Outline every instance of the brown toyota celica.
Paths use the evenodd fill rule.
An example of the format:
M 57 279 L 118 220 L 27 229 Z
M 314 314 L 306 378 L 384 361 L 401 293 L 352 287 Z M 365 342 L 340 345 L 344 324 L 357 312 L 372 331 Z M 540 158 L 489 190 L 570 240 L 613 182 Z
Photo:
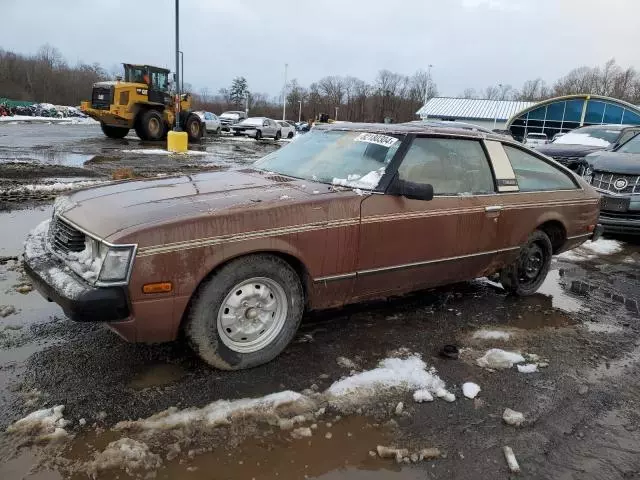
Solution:
M 319 126 L 250 166 L 187 176 L 128 181 L 78 191 L 57 200 L 52 219 L 38 226 L 26 239 L 25 269 L 42 295 L 60 305 L 68 316 L 76 321 L 105 322 L 127 341 L 160 342 L 175 340 L 183 330 L 195 350 L 210 365 L 224 369 L 242 369 L 268 362 L 282 352 L 294 336 L 305 310 L 320 309 L 389 296 L 499 273 L 503 288 L 517 295 L 532 295 L 546 278 L 552 256 L 598 236 L 599 195 L 579 177 L 552 160 L 505 137 L 466 130 L 415 125 L 336 124 Z

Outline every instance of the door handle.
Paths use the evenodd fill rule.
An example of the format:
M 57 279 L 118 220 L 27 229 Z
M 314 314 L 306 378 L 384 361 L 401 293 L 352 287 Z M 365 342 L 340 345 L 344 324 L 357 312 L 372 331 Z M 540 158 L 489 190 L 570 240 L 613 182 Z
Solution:
M 503 210 L 503 207 L 501 206 L 486 206 L 485 208 L 485 212 L 490 213 L 494 213 L 499 212 Z

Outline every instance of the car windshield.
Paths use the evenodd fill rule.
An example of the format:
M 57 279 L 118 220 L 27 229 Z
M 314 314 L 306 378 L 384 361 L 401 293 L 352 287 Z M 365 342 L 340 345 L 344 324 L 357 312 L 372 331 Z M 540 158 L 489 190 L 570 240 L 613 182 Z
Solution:
M 552 142 L 555 144 L 569 144 L 590 146 L 603 147 L 607 147 L 616 142 L 617 139 L 620 134 L 619 130 L 603 127 L 585 127 L 569 132 L 557 138 Z
M 325 183 L 372 190 L 376 188 L 386 168 L 400 145 L 402 136 L 347 131 L 313 130 L 298 140 L 266 156 L 255 163 L 256 168 L 298 178 Z
M 619 148 L 618 147 L 617 152 L 624 153 L 640 154 L 640 135 L 636 135 L 625 143 Z
M 264 119 L 260 118 L 248 118 L 239 123 L 241 124 L 240 125 L 261 126 L 263 125 Z

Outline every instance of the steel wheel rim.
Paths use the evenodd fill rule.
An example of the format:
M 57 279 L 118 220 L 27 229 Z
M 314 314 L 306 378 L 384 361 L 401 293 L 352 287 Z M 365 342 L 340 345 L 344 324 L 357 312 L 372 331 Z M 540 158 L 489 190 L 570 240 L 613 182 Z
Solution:
M 269 278 L 263 277 L 254 277 L 239 283 L 232 288 L 226 296 L 218 310 L 217 319 L 217 329 L 222 342 L 230 349 L 239 353 L 251 353 L 256 352 L 271 344 L 281 331 L 286 321 L 288 309 L 287 297 L 283 287 L 277 282 Z
M 536 243 L 532 243 L 526 247 L 524 254 L 521 258 L 519 269 L 519 275 L 521 283 L 529 284 L 534 283 L 539 277 L 544 265 L 544 253 L 542 248 Z
M 160 122 L 155 118 L 151 118 L 149 122 L 149 129 L 150 133 L 154 136 L 158 134 L 160 130 Z

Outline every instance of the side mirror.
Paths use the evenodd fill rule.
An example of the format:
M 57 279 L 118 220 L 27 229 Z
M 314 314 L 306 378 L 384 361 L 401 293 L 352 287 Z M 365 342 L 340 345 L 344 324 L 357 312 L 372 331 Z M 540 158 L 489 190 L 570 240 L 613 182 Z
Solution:
M 396 175 L 388 190 L 389 194 L 401 196 L 414 200 L 431 201 L 434 195 L 432 184 L 425 184 L 402 180 Z

